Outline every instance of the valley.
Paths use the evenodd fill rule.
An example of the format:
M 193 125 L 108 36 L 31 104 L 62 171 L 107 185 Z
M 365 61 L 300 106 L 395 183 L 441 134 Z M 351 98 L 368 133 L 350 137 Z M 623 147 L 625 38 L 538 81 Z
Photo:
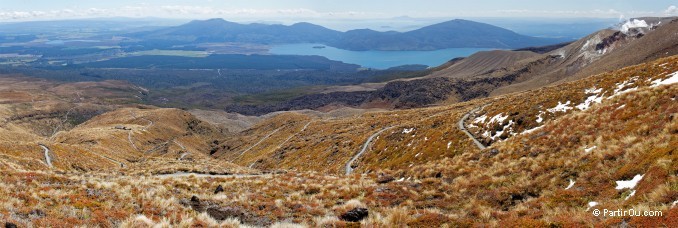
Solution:
M 53 191 L 48 195 L 22 196 L 20 192 L 3 192 L 34 208 L 46 202 L 64 202 L 58 199 L 65 193 L 78 203 L 74 208 L 89 208 L 71 215 L 59 211 L 41 211 L 48 216 L 23 215 L 5 208 L 0 214 L 11 215 L 14 221 L 31 218 L 33 224 L 79 223 L 70 216 L 91 216 L 90 222 L 120 221 L 119 225 L 170 224 L 195 216 L 192 224 L 238 224 L 269 225 L 284 218 L 292 218 L 292 223 L 321 224 L 347 224 L 327 214 L 340 214 L 354 207 L 369 207 L 370 217 L 364 222 L 375 225 L 464 223 L 539 224 L 585 224 L 614 221 L 591 217 L 585 209 L 590 200 L 609 206 L 633 205 L 640 207 L 659 202 L 659 209 L 667 216 L 661 221 L 670 223 L 677 210 L 671 206 L 676 168 L 671 165 L 676 143 L 675 99 L 677 58 L 671 57 L 653 62 L 598 75 L 570 83 L 526 92 L 432 108 L 354 113 L 338 115 L 315 113 L 281 113 L 261 121 L 251 128 L 226 139 L 214 132 L 219 130 L 183 111 L 157 108 L 133 109 L 127 108 L 98 116 L 59 135 L 49 147 L 54 168 L 44 165 L 43 150 L 27 138 L 24 148 L 35 152 L 33 163 L 31 157 L 17 158 L 3 146 L 2 166 L 13 170 L 3 177 L 3 183 L 18 183 L 7 189 L 34 189 L 49 182 L 57 184 L 39 191 Z M 627 191 L 614 190 L 609 180 L 625 180 L 637 174 L 645 175 L 629 200 Z M 554 211 L 535 218 L 515 218 L 516 213 L 528 213 L 552 204 L 573 214 L 565 220 Z M 481 142 L 489 149 L 481 149 L 458 127 L 461 119 L 474 137 L 493 136 L 491 140 Z M 128 144 L 128 133 L 114 128 L 117 124 L 129 128 L 138 149 Z M 94 203 L 114 200 L 138 203 L 101 205 Z M 89 183 L 86 191 L 70 183 L 79 180 Z M 88 153 L 69 154 L 69 149 L 90 148 Z M 93 154 L 103 155 L 126 164 L 122 166 Z M 650 221 L 634 217 L 630 224 L 644 224 Z M 89 178 L 84 178 L 75 169 L 88 169 Z M 565 103 L 579 108 L 550 109 Z M 590 96 L 601 97 L 600 103 L 587 103 Z M 508 210 L 495 215 L 483 213 L 502 208 Z M 211 193 L 218 185 L 224 186 L 225 193 Z M 163 221 L 155 220 L 156 215 L 177 218 Z M 572 180 L 576 189 L 562 190 Z M 575 128 L 572 124 L 582 121 L 588 123 Z M 458 201 L 462 196 L 471 197 L 471 201 Z M 576 201 L 563 201 L 563 197 L 575 197 Z M 587 135 L 594 128 L 598 138 Z M 129 194 L 144 188 L 145 194 Z M 426 210 L 433 205 L 437 210 Z
M 678 168 L 677 164 L 678 132 L 678 20 L 674 17 L 648 17 L 631 20 L 574 41 L 524 36 L 495 26 L 464 20 L 453 20 L 405 32 L 379 32 L 372 30 L 336 31 L 306 22 L 291 25 L 241 24 L 218 19 L 192 21 L 183 25 L 97 31 L 100 41 L 83 38 L 64 40 L 20 35 L 0 39 L 4 62 L 0 67 L 0 211 L 0 220 L 8 227 L 342 227 L 570 227 L 593 226 L 678 227 Z M 327 44 L 355 51 L 384 51 L 441 50 L 447 48 L 489 48 L 466 56 L 450 58 L 438 66 L 407 65 L 374 70 L 320 56 L 261 54 L 271 45 L 293 45 L 303 43 Z M 591 211 L 616 208 L 649 211 L 658 216 L 597 216 Z

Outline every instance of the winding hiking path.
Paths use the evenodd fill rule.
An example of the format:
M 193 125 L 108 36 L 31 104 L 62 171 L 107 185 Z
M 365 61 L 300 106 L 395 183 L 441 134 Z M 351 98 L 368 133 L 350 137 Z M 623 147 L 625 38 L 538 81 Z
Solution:
M 290 136 L 284 141 L 277 146 L 274 150 L 274 151 L 280 148 L 286 143 L 296 136 L 302 132 L 304 132 L 311 123 L 315 121 L 309 121 L 308 123 L 304 125 L 302 129 L 298 132 Z
M 128 140 L 130 144 L 135 150 L 139 151 L 139 147 L 138 149 L 132 140 L 132 130 L 131 130 L 129 131 L 128 132 Z
M 478 107 L 466 113 L 458 123 L 458 125 L 459 129 L 463 131 L 469 138 L 473 140 L 474 144 L 481 150 L 486 149 L 486 146 L 484 145 L 469 132 L 466 128 L 464 124 L 471 114 L 476 112 L 489 105 L 490 104 L 487 104 L 481 107 Z
M 360 156 L 365 153 L 367 149 L 375 137 L 376 137 L 383 132 L 390 129 L 394 128 L 396 126 L 392 126 L 383 129 L 371 135 L 363 145 L 363 146 L 359 153 L 355 155 L 352 159 L 347 162 L 345 166 L 345 174 L 347 175 L 351 174 L 354 169 L 351 167 L 352 163 L 356 161 Z
M 107 160 L 113 163 L 120 165 L 121 168 L 124 168 L 125 166 L 126 165 L 122 162 L 116 160 L 110 157 L 96 153 L 89 151 L 87 151 L 87 152 L 96 156 L 98 156 Z
M 142 117 L 141 119 L 149 122 L 149 124 L 145 126 L 142 130 L 145 131 L 149 128 L 154 125 L 154 122 L 150 120 L 145 118 L 146 117 Z
M 137 117 L 135 113 L 131 110 L 130 109 L 130 114 L 133 118 L 134 119 L 140 119 L 150 122 L 140 130 L 145 131 L 149 128 L 154 125 L 154 122 L 144 117 Z M 141 151 L 135 144 L 132 139 L 132 135 L 134 130 L 133 129 L 128 131 L 128 140 L 130 144 L 135 150 L 140 151 Z
M 65 115 L 63 120 L 62 121 L 58 126 L 54 128 L 53 132 L 49 139 L 50 143 L 61 131 L 60 130 L 63 126 L 68 120 L 68 118 L 70 114 L 76 107 L 73 107 L 67 111 Z
M 283 128 L 284 127 L 280 127 L 271 132 L 267 135 L 261 139 L 256 143 L 248 148 L 239 154 L 241 155 L 237 156 L 240 157 L 244 155 L 247 152 L 257 146 L 264 141 L 277 132 Z
M 176 139 L 172 141 L 177 145 L 183 150 L 185 151 L 186 149 L 187 148 L 180 143 L 181 142 L 176 141 Z
M 125 166 L 126 165 L 122 162 L 120 162 L 107 156 L 102 155 L 98 155 L 114 163 L 119 164 L 121 168 L 124 168 Z
M 175 140 L 172 141 L 181 148 L 183 152 L 178 159 L 179 161 L 183 160 L 186 156 L 190 154 L 191 153 L 187 151 L 186 147 L 179 142 Z
M 391 126 L 383 129 L 376 133 L 372 135 L 368 138 L 358 154 L 357 154 L 350 160 L 349 160 L 345 166 L 345 174 L 348 175 L 353 172 L 354 169 L 350 166 L 361 156 L 366 152 L 369 146 L 375 137 L 387 130 L 398 127 L 400 127 L 403 125 L 394 125 L 396 126 Z M 439 116 L 448 113 L 449 110 L 444 110 L 437 113 L 435 114 L 422 119 L 419 121 L 425 121 Z
M 277 144 L 276 148 L 272 150 L 275 151 L 282 147 L 282 146 L 288 142 L 293 138 L 302 132 L 304 132 L 311 123 L 315 121 L 313 120 L 311 120 L 303 126 L 301 130 L 290 136 L 288 138 L 278 145 Z M 256 161 L 254 161 L 247 167 L 252 168 L 256 163 Z M 249 149 L 251 149 L 250 147 Z
M 167 146 L 170 142 L 171 141 L 167 141 L 163 143 L 162 143 L 151 149 L 144 152 L 146 154 L 148 154 L 156 151 L 157 150 L 161 149 L 162 147 Z
M 43 144 L 39 144 L 40 147 L 44 150 L 44 154 L 45 160 L 47 164 L 50 168 L 53 168 L 52 162 L 51 158 L 49 154 L 50 154 L 50 149 L 44 145 Z

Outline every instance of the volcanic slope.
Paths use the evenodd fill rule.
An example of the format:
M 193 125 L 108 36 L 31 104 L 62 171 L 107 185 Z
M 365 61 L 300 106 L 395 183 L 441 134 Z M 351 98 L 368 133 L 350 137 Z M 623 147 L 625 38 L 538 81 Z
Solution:
M 464 133 L 458 129 L 457 122 L 474 108 L 483 107 L 480 111 L 471 113 L 471 117 L 465 124 L 475 137 L 487 146 L 541 126 L 549 121 L 570 113 L 583 111 L 617 94 L 650 86 L 652 82 L 678 70 L 675 56 L 656 61 L 555 86 L 490 98 L 479 99 L 445 106 L 416 109 L 364 113 L 357 116 L 315 120 L 311 117 L 299 114 L 280 115 L 261 122 L 238 136 L 223 140 L 213 151 L 215 156 L 243 165 L 266 169 L 322 170 L 332 173 L 342 173 L 345 165 L 359 150 L 371 135 L 385 128 L 390 128 L 377 136 L 368 146 L 371 150 L 353 164 L 359 173 L 380 168 L 402 168 L 465 153 L 476 153 L 480 151 Z
M 123 227 L 158 226 L 288 226 L 297 225 L 317 227 L 333 226 L 400 227 L 481 226 L 524 227 L 575 226 L 678 226 L 676 150 L 678 128 L 676 95 L 678 91 L 678 56 L 671 57 L 545 88 L 438 107 L 404 110 L 359 113 L 331 118 L 301 113 L 282 113 L 261 122 L 236 136 L 205 144 L 190 138 L 207 138 L 214 133 L 211 126 L 177 109 L 125 108 L 95 117 L 55 137 L 55 143 L 80 147 L 93 139 L 96 143 L 88 149 L 119 158 L 138 157 L 156 163 L 131 162 L 136 172 L 99 170 L 82 172 L 54 161 L 54 172 L 39 166 L 33 169 L 5 156 L 0 161 L 0 195 L 7 196 L 0 198 L 0 221 L 27 226 L 119 226 Z M 211 159 L 213 167 L 196 166 L 207 169 L 224 168 L 214 158 L 263 169 L 282 169 L 288 172 L 258 175 L 183 175 L 177 169 L 154 172 L 161 164 L 170 165 L 181 158 L 172 148 L 158 152 L 151 149 L 172 140 Z M 122 152 L 131 150 L 124 134 L 110 132 L 103 136 L 87 129 L 106 131 L 117 125 L 132 128 L 135 145 L 147 156 L 115 154 L 106 145 L 119 145 Z M 629 208 L 656 213 L 657 217 L 627 217 L 591 216 L 592 209 Z M 489 134 L 488 148 L 481 150 L 457 125 L 467 113 L 469 118 L 463 123 L 476 139 Z M 345 176 L 346 164 L 354 170 Z M 39 163 L 40 158 L 22 157 Z M 95 157 L 82 153 L 79 159 Z M 164 155 L 169 159 L 150 159 Z M 60 147 L 48 144 L 50 150 Z

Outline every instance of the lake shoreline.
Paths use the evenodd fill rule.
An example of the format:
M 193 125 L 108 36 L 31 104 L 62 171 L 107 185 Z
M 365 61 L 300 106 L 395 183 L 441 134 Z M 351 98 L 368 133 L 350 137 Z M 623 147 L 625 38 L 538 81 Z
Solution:
M 399 66 L 408 65 L 425 65 L 431 67 L 439 66 L 452 59 L 460 57 L 466 57 L 481 51 L 497 50 L 490 48 L 454 48 L 429 51 L 353 51 L 341 49 L 322 44 L 312 43 L 303 43 L 301 44 L 294 44 L 272 45 L 269 49 L 268 54 L 277 55 L 313 55 L 322 56 L 332 60 L 341 61 L 347 63 L 360 65 L 366 68 L 379 69 L 386 69 Z M 324 48 L 316 48 L 322 46 Z

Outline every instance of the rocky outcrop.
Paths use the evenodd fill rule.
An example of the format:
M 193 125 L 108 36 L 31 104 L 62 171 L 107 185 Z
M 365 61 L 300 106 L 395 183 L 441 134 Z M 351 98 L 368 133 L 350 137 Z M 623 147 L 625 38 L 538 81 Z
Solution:
M 287 101 L 275 104 L 259 105 L 234 105 L 228 106 L 225 110 L 228 112 L 233 112 L 245 115 L 262 115 L 268 113 L 279 111 L 284 111 L 308 109 L 314 109 L 333 104 L 340 104 L 350 106 L 357 106 L 365 102 L 370 96 L 372 92 L 334 92 L 336 93 L 318 94 L 313 94 L 300 97 Z
M 407 81 L 396 81 L 388 83 L 384 87 L 374 91 L 344 92 L 339 92 L 323 94 L 315 94 L 299 97 L 292 100 L 280 103 L 267 105 L 236 105 L 230 106 L 225 110 L 229 112 L 234 112 L 246 115 L 261 115 L 272 112 L 308 109 L 317 109 L 329 105 L 356 107 L 372 102 L 387 103 L 393 108 L 399 109 L 423 107 L 452 98 L 462 101 L 488 96 L 490 91 L 495 88 L 509 84 L 517 79 L 523 71 L 516 71 L 499 77 L 487 78 L 480 78 L 467 80 L 455 79 L 443 77 L 429 78 Z
M 358 222 L 362 220 L 367 217 L 369 213 L 367 208 L 362 208 L 358 207 L 360 208 L 355 208 L 339 216 L 340 219 L 344 221 L 353 222 Z
M 269 219 L 264 217 L 260 217 L 250 212 L 246 209 L 242 207 L 238 206 L 224 206 L 220 205 L 215 202 L 204 200 L 199 199 L 197 196 L 193 196 L 189 199 L 182 199 L 180 202 L 181 204 L 194 210 L 200 213 L 205 212 L 211 217 L 217 220 L 222 221 L 231 218 L 235 218 L 241 221 L 241 223 L 250 224 L 257 226 L 269 226 L 273 222 Z

